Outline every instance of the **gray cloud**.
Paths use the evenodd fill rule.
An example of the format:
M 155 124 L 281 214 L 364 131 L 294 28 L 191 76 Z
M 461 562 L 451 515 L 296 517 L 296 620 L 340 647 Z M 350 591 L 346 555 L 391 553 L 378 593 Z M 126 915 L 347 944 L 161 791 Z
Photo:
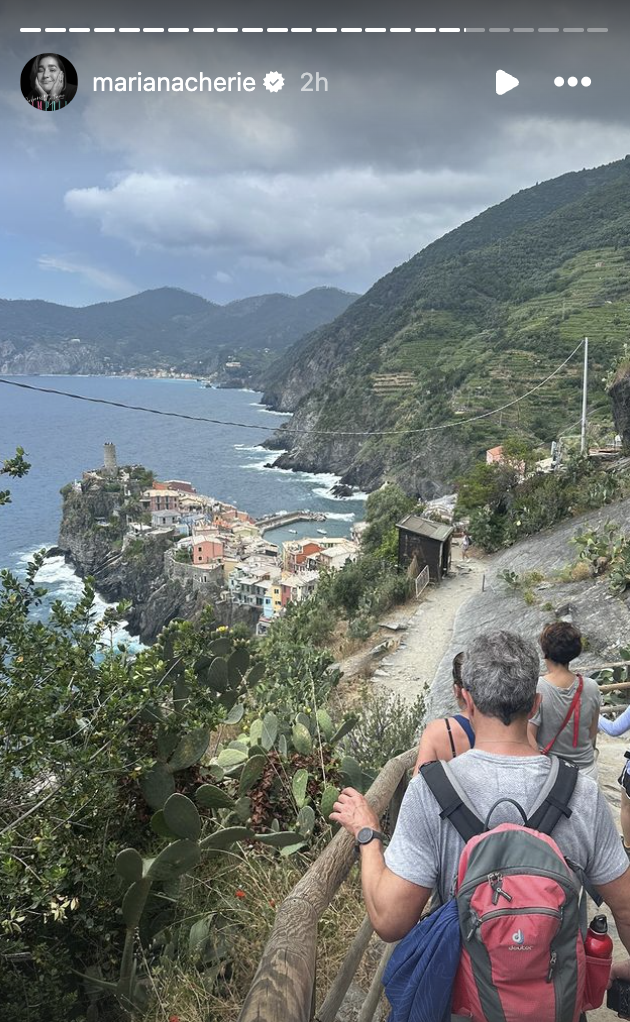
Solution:
M 617 159 L 630 151 L 630 116 L 626 100 L 627 12 L 608 3 L 593 6 L 575 2 L 527 7 L 529 24 L 610 24 L 609 35 L 353 36 L 142 35 L 26 37 L 14 32 L 24 15 L 6 13 L 0 84 L 11 147 L 1 180 L 14 235 L 36 233 L 39 252 L 56 252 L 38 262 L 44 288 L 50 278 L 76 281 L 76 302 L 89 295 L 127 293 L 128 288 L 171 282 L 198 288 L 202 279 L 208 296 L 222 300 L 270 288 L 295 292 L 318 281 L 360 290 L 436 237 L 517 190 L 561 173 Z M 137 23 L 172 24 L 173 16 L 187 24 L 341 23 L 342 13 L 327 0 L 313 12 L 276 2 L 265 21 L 259 5 L 248 1 L 238 5 L 192 6 L 175 15 L 170 7 L 133 8 L 115 3 L 97 17 L 115 25 Z M 50 121 L 28 107 L 14 87 L 22 65 L 52 39 L 79 69 L 80 92 L 71 106 Z M 210 75 L 252 74 L 260 84 L 254 94 L 96 94 L 90 90 L 93 75 L 186 75 L 200 71 Z M 463 24 L 470 19 L 470 5 L 441 4 L 438 15 L 408 3 L 383 6 L 347 3 L 342 18 L 353 24 Z M 474 8 L 477 24 L 518 24 L 503 3 Z M 521 78 L 521 87 L 502 99 L 494 94 L 494 72 L 499 66 Z M 304 71 L 318 71 L 329 79 L 328 94 L 300 93 Z M 554 89 L 554 75 L 590 74 L 592 89 Z M 285 90 L 271 96 L 260 87 L 263 74 L 273 68 L 286 75 Z M 94 24 L 81 4 L 64 8 L 65 23 Z M 28 20 L 45 25 L 51 16 L 29 8 Z M 34 267 L 24 262 L 25 278 Z

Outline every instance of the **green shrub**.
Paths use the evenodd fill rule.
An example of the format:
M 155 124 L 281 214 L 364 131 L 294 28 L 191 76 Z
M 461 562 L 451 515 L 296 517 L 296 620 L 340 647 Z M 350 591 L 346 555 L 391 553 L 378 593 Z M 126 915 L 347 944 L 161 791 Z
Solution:
M 367 688 L 362 691 L 361 702 L 362 708 L 357 723 L 344 741 L 345 749 L 366 768 L 376 771 L 380 770 L 388 760 L 414 746 L 418 740 L 418 735 L 423 723 L 426 710 L 427 687 L 413 701 L 408 702 L 400 695 Z
M 348 635 L 352 638 L 366 641 L 375 630 L 375 622 L 373 618 L 365 616 L 358 616 L 350 621 L 348 629 Z
M 417 500 L 407 494 L 395 483 L 386 483 L 379 489 L 369 494 L 365 507 L 365 517 L 368 524 L 362 538 L 362 548 L 367 553 L 378 553 L 380 557 L 384 553 L 395 563 L 397 556 L 397 539 L 394 544 L 393 539 L 396 535 L 395 524 L 408 513 L 418 510 Z

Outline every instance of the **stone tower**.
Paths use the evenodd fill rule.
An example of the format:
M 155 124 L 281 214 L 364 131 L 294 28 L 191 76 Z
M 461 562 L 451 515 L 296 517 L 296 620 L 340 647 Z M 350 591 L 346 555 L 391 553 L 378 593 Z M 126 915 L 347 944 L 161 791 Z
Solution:
M 106 475 L 117 475 L 117 464 L 116 449 L 114 443 L 110 442 L 106 442 L 104 445 L 104 467 Z

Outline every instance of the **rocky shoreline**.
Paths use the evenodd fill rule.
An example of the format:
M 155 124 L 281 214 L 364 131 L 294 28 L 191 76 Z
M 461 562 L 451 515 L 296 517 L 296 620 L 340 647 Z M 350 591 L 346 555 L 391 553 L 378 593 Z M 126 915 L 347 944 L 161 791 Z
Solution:
M 131 601 L 131 608 L 126 614 L 127 630 L 146 644 L 154 642 L 163 627 L 175 618 L 194 620 L 210 602 L 213 606 L 217 623 L 223 625 L 245 624 L 249 629 L 256 627 L 252 608 L 236 606 L 223 598 L 219 583 L 209 583 L 202 592 L 185 579 L 169 577 L 165 565 L 165 556 L 173 544 L 167 535 L 148 536 L 140 542 L 123 547 L 108 527 L 98 523 L 111 520 L 119 502 L 115 493 L 108 493 L 103 487 L 93 487 L 84 492 L 66 488 L 63 492 L 63 506 L 58 545 L 48 552 L 48 556 L 63 556 L 81 578 L 91 577 L 100 596 L 108 602 Z

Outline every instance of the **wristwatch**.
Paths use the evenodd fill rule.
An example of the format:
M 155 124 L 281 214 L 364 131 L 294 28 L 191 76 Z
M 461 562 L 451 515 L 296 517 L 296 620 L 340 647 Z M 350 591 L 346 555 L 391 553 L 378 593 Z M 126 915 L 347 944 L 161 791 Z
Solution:
M 385 844 L 388 841 L 384 834 L 370 827 L 363 827 L 357 833 L 355 845 L 357 849 L 364 845 L 369 844 L 372 840 L 377 839 Z

